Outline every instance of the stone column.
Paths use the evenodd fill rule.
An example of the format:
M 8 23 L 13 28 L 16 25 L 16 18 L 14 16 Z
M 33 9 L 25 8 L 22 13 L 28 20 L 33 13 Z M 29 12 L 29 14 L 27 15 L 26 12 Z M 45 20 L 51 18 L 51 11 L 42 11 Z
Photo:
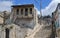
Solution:
M 19 9 L 19 16 L 21 16 L 21 9 Z
M 25 15 L 25 9 L 23 7 L 23 18 Z
M 28 7 L 28 16 L 30 16 L 30 9 Z
M 1 33 L 1 38 L 5 38 L 5 30 L 2 30 Z

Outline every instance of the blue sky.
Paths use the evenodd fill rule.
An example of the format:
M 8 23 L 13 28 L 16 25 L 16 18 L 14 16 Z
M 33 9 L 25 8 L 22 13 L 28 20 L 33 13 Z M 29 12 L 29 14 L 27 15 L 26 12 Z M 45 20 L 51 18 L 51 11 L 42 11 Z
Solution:
M 5 9 L 6 11 L 11 11 L 11 5 L 18 5 L 18 4 L 21 5 L 21 4 L 34 4 L 35 8 L 37 8 L 38 11 L 38 15 L 40 10 L 40 0 L 37 0 L 35 1 L 35 0 L 0 0 L 0 11 L 4 11 Z M 44 15 L 51 15 L 51 14 L 55 9 L 58 3 L 60 3 L 60 0 L 41 0 L 42 8 L 41 11 L 42 11 L 42 14 L 44 16 Z M 37 2 L 36 1 L 37 1 Z
M 34 4 L 37 9 L 40 10 L 40 0 L 13 0 L 13 3 L 16 4 Z M 52 1 L 50 0 L 41 0 L 42 8 L 43 9 Z M 36 3 L 36 1 L 37 1 L 37 2 Z

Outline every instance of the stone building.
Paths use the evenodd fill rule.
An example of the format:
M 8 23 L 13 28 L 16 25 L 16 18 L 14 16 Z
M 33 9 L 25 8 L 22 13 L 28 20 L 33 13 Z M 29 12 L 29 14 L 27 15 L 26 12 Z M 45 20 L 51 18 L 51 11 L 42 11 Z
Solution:
M 56 25 L 57 36 L 60 38 L 60 4 L 59 2 L 55 10 L 52 14 L 52 18 L 53 16 L 55 27 Z
M 28 27 L 33 28 L 37 23 L 38 22 L 37 17 L 36 9 L 34 9 L 34 5 L 32 4 L 28 4 L 26 5 L 13 5 L 12 8 L 12 16 L 11 14 L 12 18 L 12 23 L 13 21 L 16 25 L 17 24 L 21 26 L 23 26 L 26 27 L 24 26 Z
M 55 11 L 51 14 L 54 14 L 52 16 L 55 21 L 57 29 L 59 26 L 60 28 L 60 3 L 58 3 L 58 4 Z
M 0 30 L 0 35 L 1 33 L 0 38 L 33 38 L 34 34 L 35 36 L 36 30 L 38 30 L 39 27 L 40 29 L 40 25 L 38 24 L 37 11 L 34 7 L 34 5 L 32 4 L 27 4 L 25 5 L 13 5 L 11 11 L 10 17 L 5 21 L 6 25 L 5 24 L 3 28 L 1 25 L 2 28 Z

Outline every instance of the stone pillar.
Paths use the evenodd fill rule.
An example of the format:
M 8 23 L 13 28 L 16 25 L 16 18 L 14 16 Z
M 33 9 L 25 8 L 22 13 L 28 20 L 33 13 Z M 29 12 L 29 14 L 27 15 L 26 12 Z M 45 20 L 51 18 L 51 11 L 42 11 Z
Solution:
M 23 18 L 25 15 L 25 9 L 23 7 Z
M 19 9 L 19 16 L 21 16 L 21 9 Z
M 5 38 L 5 30 L 2 30 L 1 33 L 1 38 Z
M 36 14 L 35 16 L 36 10 L 33 8 L 34 9 L 33 12 L 33 13 L 34 25 L 36 25 Z
M 28 16 L 30 16 L 30 12 L 28 7 Z
M 12 28 L 14 29 L 10 29 L 10 33 L 9 37 L 12 38 L 16 38 L 16 36 L 14 35 L 16 35 L 15 31 L 15 27 Z

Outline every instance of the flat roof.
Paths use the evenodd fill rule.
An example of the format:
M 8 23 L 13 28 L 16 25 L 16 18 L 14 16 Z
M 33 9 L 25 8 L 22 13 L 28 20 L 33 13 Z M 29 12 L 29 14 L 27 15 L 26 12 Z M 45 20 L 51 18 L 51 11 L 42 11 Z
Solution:
M 28 7 L 26 6 L 31 7 L 31 6 L 34 7 L 34 5 L 32 4 L 25 4 L 23 5 L 13 5 L 10 7 Z

